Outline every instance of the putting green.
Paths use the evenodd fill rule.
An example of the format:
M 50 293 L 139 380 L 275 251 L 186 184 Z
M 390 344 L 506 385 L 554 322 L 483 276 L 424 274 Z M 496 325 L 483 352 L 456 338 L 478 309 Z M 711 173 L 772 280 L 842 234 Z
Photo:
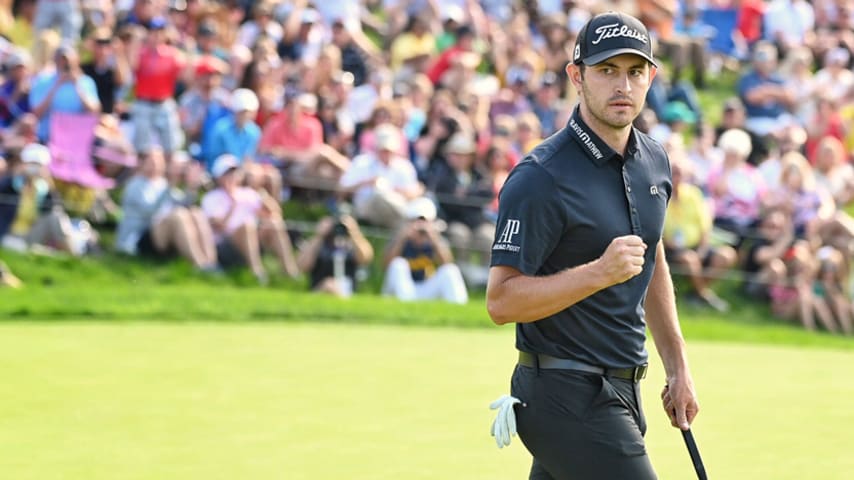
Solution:
M 514 359 L 512 327 L 478 330 L 314 324 L 173 324 L 151 323 L 96 324 L 70 323 L 0 323 L 0 363 L 4 375 L 0 406 L 0 473 L 8 479 L 313 479 L 525 479 L 530 459 L 517 438 L 509 448 L 498 450 L 487 431 L 493 415 L 486 405 L 507 390 Z M 854 383 L 846 368 L 854 363 L 854 354 L 823 350 L 691 342 L 689 349 L 703 409 L 693 429 L 712 479 L 848 479 L 853 468 Z M 680 435 L 666 423 L 657 399 L 664 375 L 656 360 L 643 387 L 649 426 L 648 448 L 661 479 L 690 479 L 695 477 Z

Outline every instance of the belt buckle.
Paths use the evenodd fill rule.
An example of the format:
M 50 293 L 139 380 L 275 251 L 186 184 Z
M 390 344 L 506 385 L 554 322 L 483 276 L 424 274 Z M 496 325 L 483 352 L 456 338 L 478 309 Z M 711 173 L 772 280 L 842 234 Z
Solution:
M 645 378 L 648 368 L 648 364 L 644 364 L 633 368 L 633 381 L 637 382 Z

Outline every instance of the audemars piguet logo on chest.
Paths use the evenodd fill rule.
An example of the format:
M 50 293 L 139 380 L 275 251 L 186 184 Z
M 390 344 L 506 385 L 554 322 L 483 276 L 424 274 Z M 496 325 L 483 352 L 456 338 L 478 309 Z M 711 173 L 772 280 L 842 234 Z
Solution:
M 599 36 L 591 42 L 593 45 L 597 45 L 603 40 L 611 38 L 620 37 L 633 38 L 645 44 L 648 42 L 647 35 L 633 28 L 616 23 L 603 25 L 595 29 L 593 32 Z

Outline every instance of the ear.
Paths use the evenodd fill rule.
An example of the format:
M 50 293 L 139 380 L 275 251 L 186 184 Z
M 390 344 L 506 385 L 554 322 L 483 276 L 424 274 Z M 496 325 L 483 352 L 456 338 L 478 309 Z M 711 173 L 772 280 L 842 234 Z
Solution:
M 578 90 L 582 89 L 581 88 L 582 80 L 582 75 L 579 66 L 571 62 L 567 64 L 565 69 L 567 74 L 568 79 L 572 82 L 573 86 Z
M 657 73 L 657 67 L 651 65 L 650 68 L 650 73 L 649 82 L 652 83 L 652 82 L 655 77 Z

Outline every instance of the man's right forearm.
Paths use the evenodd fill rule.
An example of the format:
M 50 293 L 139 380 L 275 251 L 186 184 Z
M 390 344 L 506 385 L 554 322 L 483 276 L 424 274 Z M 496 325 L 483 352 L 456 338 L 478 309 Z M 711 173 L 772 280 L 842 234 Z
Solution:
M 529 323 L 547 317 L 583 300 L 606 286 L 600 274 L 595 261 L 568 269 L 549 276 L 536 276 L 518 275 L 508 277 L 489 287 L 487 294 L 487 307 L 494 322 L 498 324 L 513 323 Z

